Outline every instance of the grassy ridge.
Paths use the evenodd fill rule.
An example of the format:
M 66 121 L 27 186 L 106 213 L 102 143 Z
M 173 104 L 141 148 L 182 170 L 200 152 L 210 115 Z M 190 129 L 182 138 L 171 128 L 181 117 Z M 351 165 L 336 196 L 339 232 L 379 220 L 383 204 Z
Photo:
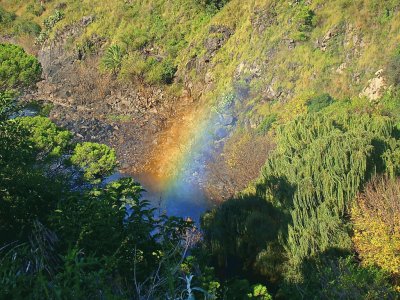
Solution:
M 40 25 L 60 7 L 66 16 L 53 27 L 53 33 L 68 24 L 74 24 L 89 15 L 96 17 L 81 38 L 73 43 L 77 45 L 94 34 L 107 38 L 110 44 L 119 44 L 126 54 L 122 62 L 122 77 L 129 78 L 142 73 L 149 83 L 157 82 L 157 74 L 160 62 L 167 61 L 170 66 L 176 66 L 179 74 L 185 74 L 194 82 L 203 82 L 206 71 L 213 80 L 214 87 L 207 96 L 212 99 L 238 86 L 249 88 L 256 108 L 262 113 L 262 104 L 256 96 L 265 95 L 266 85 L 275 92 L 268 97 L 283 99 L 294 99 L 300 102 L 311 93 L 327 92 L 338 99 L 358 95 L 377 70 L 384 68 L 400 42 L 400 38 L 396 33 L 400 31 L 399 6 L 396 1 L 361 0 L 357 1 L 314 1 L 308 6 L 303 0 L 296 4 L 277 1 L 255 1 L 245 2 L 233 0 L 219 10 L 211 9 L 194 0 L 164 1 L 95 1 L 64 1 L 65 9 L 58 0 L 45 3 L 45 9 L 40 16 L 36 16 L 28 9 L 35 1 L 8 1 L 1 2 L 5 9 Z M 216 50 L 209 64 L 195 70 L 186 70 L 187 63 L 195 57 L 201 59 L 206 54 L 205 39 L 216 36 L 208 29 L 213 25 L 228 27 L 233 33 L 223 46 Z M 241 72 L 237 72 L 240 64 L 244 66 Z

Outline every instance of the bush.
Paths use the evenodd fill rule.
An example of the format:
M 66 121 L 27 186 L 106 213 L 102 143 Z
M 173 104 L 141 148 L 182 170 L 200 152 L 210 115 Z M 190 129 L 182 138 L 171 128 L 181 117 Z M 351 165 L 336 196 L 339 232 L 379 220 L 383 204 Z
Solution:
M 231 277 L 242 274 L 244 270 L 260 262 L 258 254 L 267 244 L 270 245 L 269 254 L 278 250 L 282 253 L 282 249 L 272 242 L 277 238 L 282 222 L 286 217 L 282 214 L 269 203 L 262 199 L 258 199 L 254 197 L 246 197 L 242 199 L 233 199 L 222 203 L 220 207 L 204 214 L 201 220 L 201 225 L 204 231 L 204 242 L 207 247 L 208 253 L 213 256 L 218 263 L 218 268 L 220 271 L 225 269 Z M 276 262 L 268 265 L 269 272 L 262 272 L 267 276 L 272 275 L 267 273 L 276 273 L 272 276 L 279 277 L 277 264 L 282 261 L 282 257 L 277 257 Z
M 134 51 L 134 52 L 128 54 L 126 58 L 122 61 L 121 65 L 121 69 L 119 73 L 120 78 L 129 81 L 135 78 L 138 78 L 143 79 L 144 75 L 147 71 L 149 66 L 148 65 L 146 60 L 138 51 Z
M 172 59 L 164 59 L 161 64 L 161 82 L 167 84 L 171 84 L 173 81 L 174 76 L 177 70 L 177 68 Z
M 15 112 L 16 108 L 15 101 L 15 93 L 11 91 L 0 91 L 0 121 L 3 121 L 9 118 L 11 114 Z
M 21 20 L 16 21 L 14 27 L 14 32 L 18 35 L 25 34 L 34 36 L 38 36 L 41 32 L 41 27 L 36 23 L 31 21 Z
M 53 157 L 58 157 L 62 154 L 69 144 L 71 137 L 71 133 L 67 131 L 59 129 L 51 120 L 46 117 L 37 116 L 35 117 L 24 117 L 18 119 L 19 123 L 30 133 L 30 140 L 33 144 L 37 150 L 41 151 L 40 156 L 42 157 L 46 156 Z
M 171 84 L 173 81 L 173 79 L 177 69 L 172 60 L 170 59 L 165 59 L 161 62 L 158 62 L 158 61 L 154 59 L 150 59 L 149 62 L 150 67 L 149 70 L 145 76 L 146 82 L 150 84 Z
M 40 78 L 42 69 L 37 59 L 33 56 L 26 53 L 22 47 L 10 44 L 0 44 L 0 89 L 6 89 L 22 87 L 29 87 L 35 84 Z
M 321 111 L 324 108 L 332 104 L 334 100 L 329 94 L 324 94 L 317 96 L 310 99 L 306 103 L 308 110 L 309 113 L 313 113 Z
M 44 42 L 48 37 L 50 33 L 50 32 L 55 25 L 64 18 L 64 13 L 58 10 L 57 9 L 54 13 L 44 20 L 43 24 L 45 28 L 46 29 L 42 31 L 38 37 L 37 36 L 36 42 L 40 44 Z
M 272 202 L 277 206 L 289 211 L 292 219 L 291 223 L 288 227 L 288 234 L 286 244 L 286 250 L 293 270 L 301 263 L 303 259 L 321 252 L 333 247 L 347 249 L 351 248 L 351 240 L 346 227 L 346 222 L 344 218 L 350 205 L 350 201 L 354 198 L 363 184 L 372 173 L 382 169 L 382 154 L 384 145 L 390 142 L 394 133 L 393 124 L 389 118 L 380 116 L 356 115 L 350 112 L 337 116 L 320 113 L 302 116 L 287 124 L 277 128 L 277 149 L 268 160 L 263 172 L 263 182 L 259 191 L 264 194 L 266 199 Z
M 135 51 L 136 50 L 140 50 L 144 48 L 147 44 L 149 41 L 148 33 L 144 30 L 134 27 L 123 35 L 121 38 L 122 42 L 130 49 Z
M 26 9 L 27 12 L 32 14 L 36 16 L 41 16 L 45 10 L 45 7 L 37 3 L 32 3 L 28 5 Z
M 44 25 L 47 30 L 51 30 L 56 24 L 64 18 L 64 13 L 58 10 L 57 9 L 54 13 L 44 20 Z
M 71 158 L 71 162 L 84 170 L 84 178 L 89 181 L 95 183 L 99 183 L 100 177 L 109 175 L 113 172 L 117 165 L 116 156 L 115 150 L 114 150 L 103 144 L 92 143 L 90 142 L 86 142 L 82 144 L 78 144 L 75 148 L 74 153 Z
M 384 178 L 378 177 L 371 181 L 367 186 L 364 193 L 359 196 L 352 210 L 352 220 L 354 224 L 354 232 L 353 241 L 356 249 L 363 263 L 368 266 L 376 265 L 385 270 L 399 277 L 400 277 L 400 178 L 394 179 Z
M 118 72 L 121 67 L 123 55 L 120 46 L 116 45 L 111 45 L 107 50 L 103 58 L 102 62 L 104 66 L 106 69 L 111 71 L 115 74 Z
M 293 38 L 300 41 L 305 41 L 309 39 L 310 32 L 315 28 L 316 24 L 316 20 L 314 11 L 311 10 L 308 5 L 306 5 L 303 3 L 299 3 L 297 7 L 295 8 L 296 10 L 294 13 L 294 21 L 297 27 L 297 29 L 296 27 L 297 32 L 295 32 Z

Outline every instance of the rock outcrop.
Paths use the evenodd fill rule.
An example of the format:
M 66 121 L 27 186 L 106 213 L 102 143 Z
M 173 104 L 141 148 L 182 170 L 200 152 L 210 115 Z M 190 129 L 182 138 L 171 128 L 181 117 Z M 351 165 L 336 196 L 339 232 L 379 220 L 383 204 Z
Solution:
M 368 98 L 371 101 L 375 101 L 382 97 L 382 96 L 384 92 L 387 87 L 386 81 L 383 75 L 383 69 L 379 70 L 375 73 L 375 77 L 367 82 L 369 83 L 368 84 L 360 94 L 359 96 Z

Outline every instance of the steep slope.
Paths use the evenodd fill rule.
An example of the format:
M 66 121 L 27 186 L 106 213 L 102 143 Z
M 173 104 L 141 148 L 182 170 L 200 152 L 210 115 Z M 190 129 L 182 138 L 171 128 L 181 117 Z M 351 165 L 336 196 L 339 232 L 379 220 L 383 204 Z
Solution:
M 243 299 L 243 295 L 268 299 L 266 288 L 250 285 L 261 281 L 278 299 L 389 299 L 399 297 L 399 252 L 398 187 L 400 171 L 400 3 L 394 0 L 280 1 L 276 0 L 252 1 L 185 0 L 109 1 L 22 1 L 0 0 L 5 10 L 0 10 L 2 40 L 20 43 L 31 52 L 37 53 L 44 69 L 44 79 L 35 93 L 25 95 L 26 99 L 46 100 L 54 104 L 51 116 L 56 122 L 72 130 L 76 139 L 106 142 L 116 147 L 123 171 L 135 177 L 151 192 L 145 196 L 156 203 L 163 201 L 170 214 L 198 218 L 209 206 L 208 199 L 221 204 L 203 214 L 200 221 L 204 236 L 199 246 L 199 265 L 215 267 L 203 272 L 211 277 L 201 287 L 223 299 Z M 43 25 L 40 34 L 36 29 L 35 22 Z
M 36 1 L 19 2 L 3 0 L 1 4 L 8 11 L 12 11 L 22 18 L 45 25 L 37 41 L 50 87 L 42 88 L 42 97 L 49 96 L 82 111 L 89 107 L 92 117 L 120 122 L 133 120 L 117 134 L 126 138 L 115 138 L 114 145 L 139 141 L 120 151 L 125 166 L 143 173 L 143 166 L 150 166 L 160 162 L 160 153 L 172 159 L 162 159 L 164 174 L 156 174 L 166 178 L 184 154 L 179 152 L 193 144 L 199 124 L 206 121 L 193 119 L 190 114 L 212 119 L 212 111 L 230 105 L 229 114 L 222 114 L 223 122 L 215 121 L 210 131 L 212 144 L 218 143 L 218 147 L 211 146 L 215 161 L 205 169 L 214 188 L 216 181 L 224 181 L 217 190 L 209 190 L 211 195 L 228 196 L 246 186 L 248 181 L 255 178 L 266 157 L 262 155 L 253 160 L 248 157 L 258 155 L 249 151 L 256 145 L 266 152 L 273 146 L 272 141 L 263 137 L 271 126 L 290 120 L 306 111 L 306 101 L 325 92 L 338 99 L 363 96 L 376 100 L 391 83 L 388 65 L 400 41 L 399 4 L 395 1 L 360 0 L 356 1 L 240 1 L 232 0 L 221 8 L 199 1 L 96 1 L 45 1 L 43 12 Z M 121 58 L 114 76 L 107 75 L 107 67 L 101 62 L 109 45 L 120 46 Z M 243 168 L 250 170 L 250 176 L 228 174 Z M 145 159 L 137 158 L 138 149 L 145 149 Z M 165 155 L 164 149 L 171 149 L 171 155 Z M 146 139 L 139 133 L 147 131 Z M 65 119 L 72 118 L 68 112 Z

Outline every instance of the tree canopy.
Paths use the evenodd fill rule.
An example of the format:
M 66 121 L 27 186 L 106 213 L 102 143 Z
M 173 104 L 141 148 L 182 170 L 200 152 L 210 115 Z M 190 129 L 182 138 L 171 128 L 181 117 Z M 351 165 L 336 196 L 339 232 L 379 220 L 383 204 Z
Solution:
M 35 57 L 26 53 L 21 46 L 10 44 L 0 44 L 0 89 L 7 89 L 19 87 L 30 87 L 40 79 L 41 73 L 41 66 Z

